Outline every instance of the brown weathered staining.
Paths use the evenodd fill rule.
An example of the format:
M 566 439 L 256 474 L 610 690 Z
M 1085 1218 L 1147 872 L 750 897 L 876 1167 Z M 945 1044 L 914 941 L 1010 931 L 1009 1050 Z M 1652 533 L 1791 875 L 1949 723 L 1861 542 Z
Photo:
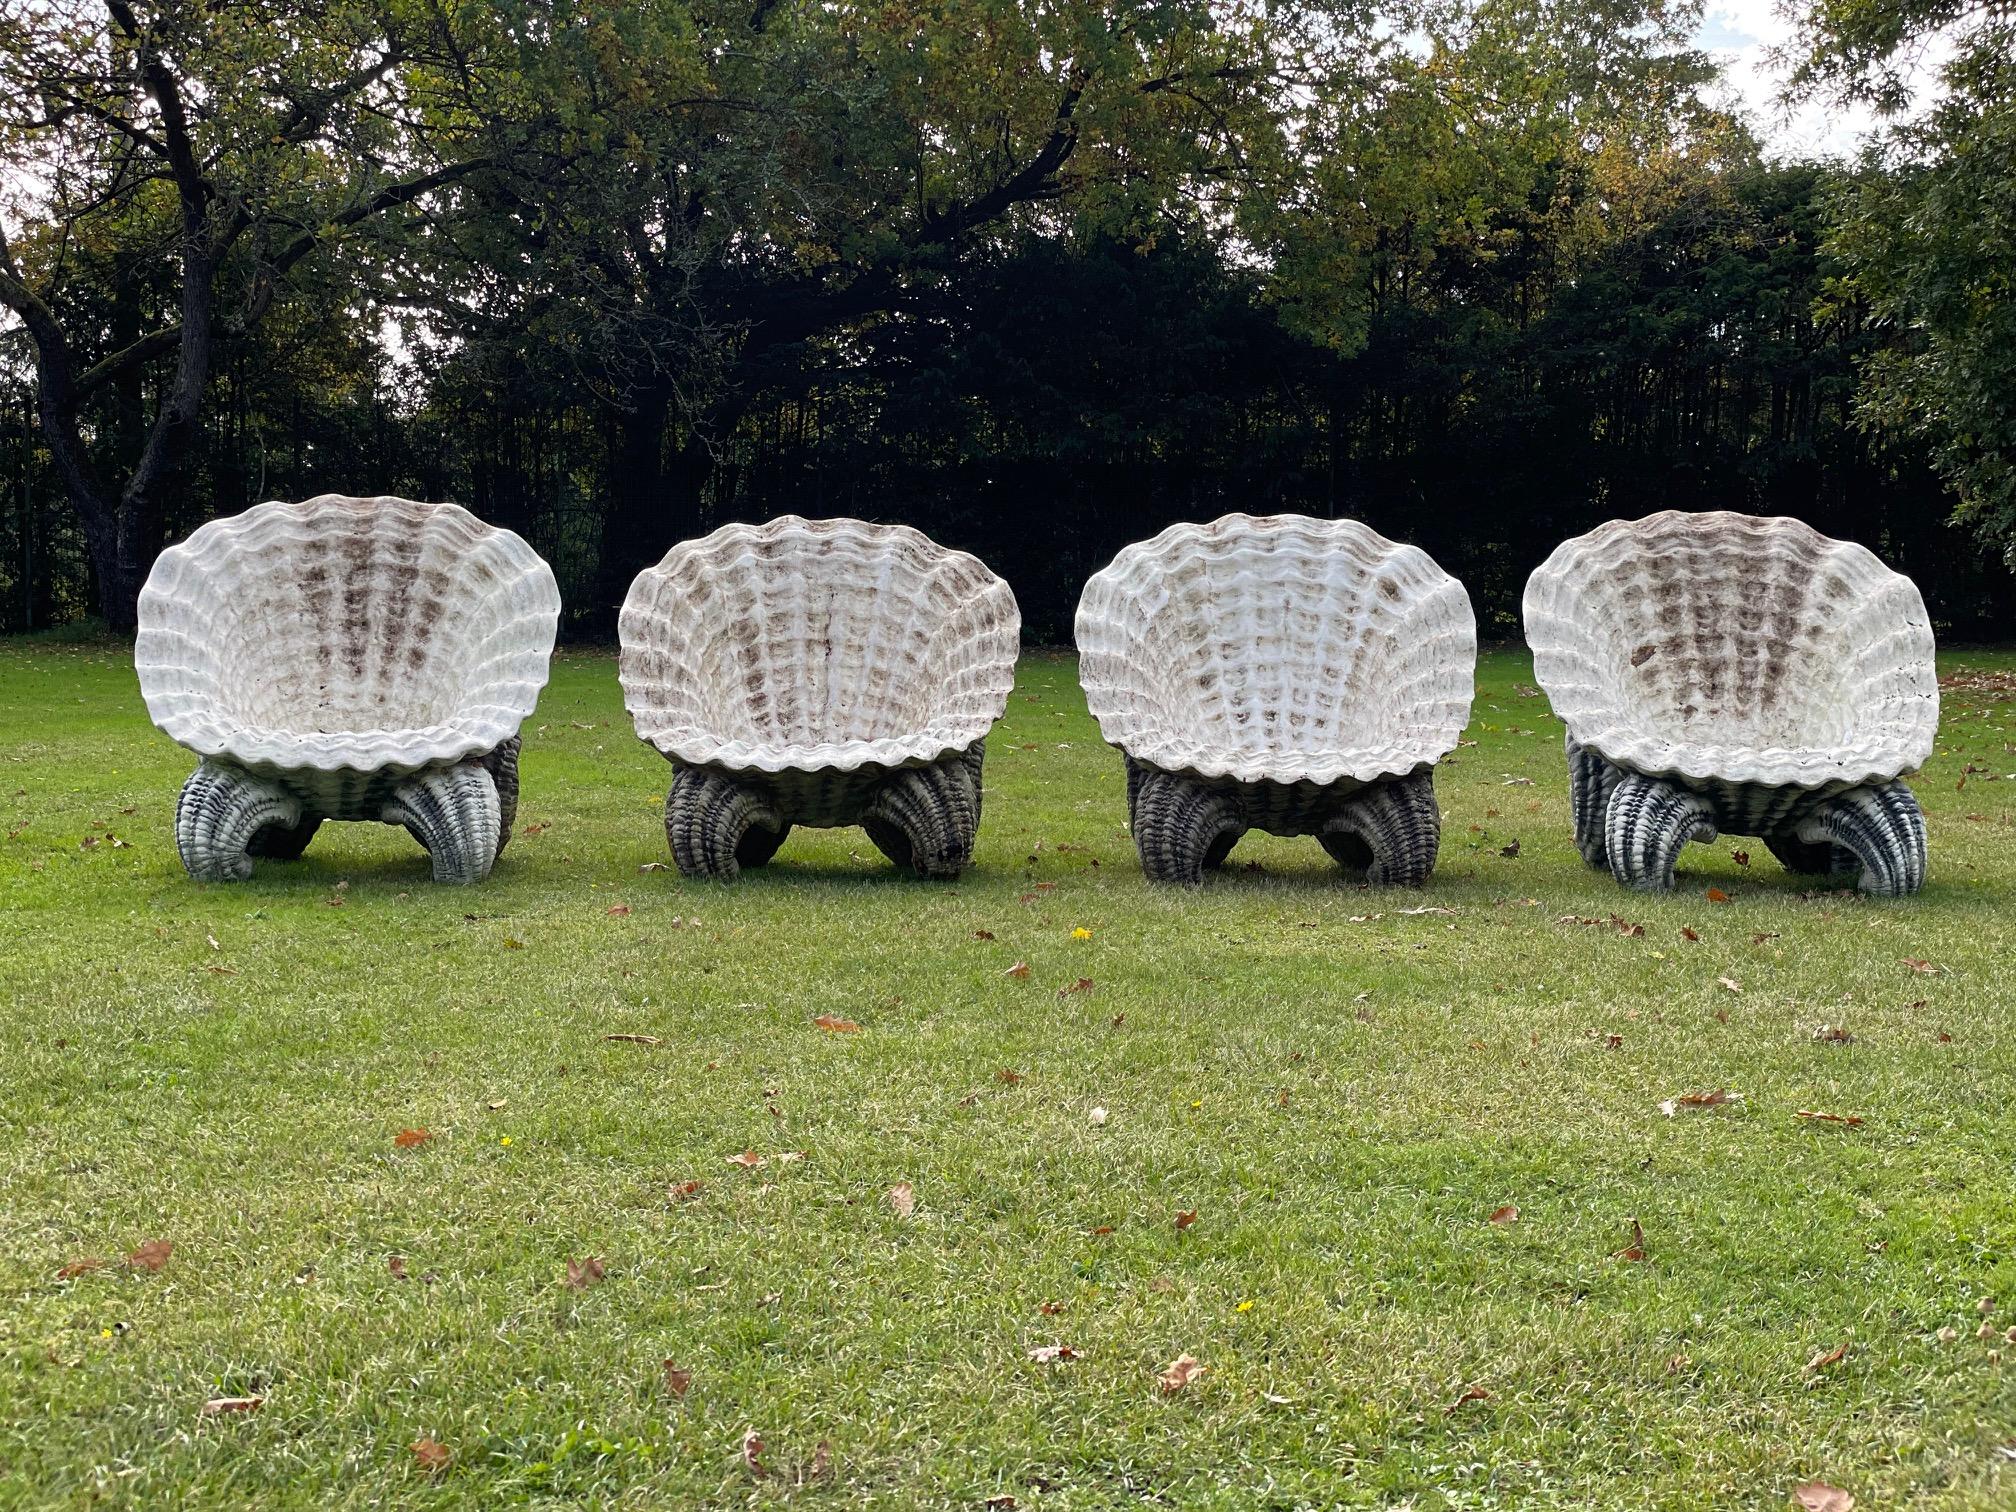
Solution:
M 986 733 L 1005 706 L 1019 649 L 1019 614 L 1008 586 L 972 556 L 948 550 L 913 530 L 846 519 L 812 521 L 789 515 L 761 526 L 734 525 L 677 546 L 634 582 L 621 615 L 621 680 L 637 732 L 678 767 L 666 812 L 667 836 L 682 873 L 726 879 L 769 859 L 791 827 L 863 826 L 879 849 L 926 876 L 953 877 L 968 863 L 979 816 L 979 781 Z
M 1675 860 L 1684 844 L 1728 833 L 1759 836 L 1787 865 L 1854 871 L 1866 892 L 1913 892 L 1924 877 L 1924 828 L 1901 778 L 1930 755 L 1939 713 L 1932 632 L 1917 588 L 1859 545 L 1829 539 L 1794 519 L 1666 512 L 1635 521 L 1614 521 L 1561 545 L 1528 582 L 1524 613 L 1537 676 L 1567 728 L 1577 843 L 1587 858 L 1633 886 L 1672 886 Z
M 178 807 L 177 836 L 185 864 L 202 881 L 248 875 L 253 858 L 289 859 L 301 853 L 323 819 L 364 819 L 404 825 L 429 849 L 439 881 L 479 881 L 502 849 L 515 803 L 517 732 L 546 678 L 560 604 L 550 569 L 518 536 L 490 528 L 456 506 L 331 495 L 296 504 L 267 504 L 203 528 L 162 556 L 141 595 L 135 660 L 150 713 L 161 728 L 203 758 Z

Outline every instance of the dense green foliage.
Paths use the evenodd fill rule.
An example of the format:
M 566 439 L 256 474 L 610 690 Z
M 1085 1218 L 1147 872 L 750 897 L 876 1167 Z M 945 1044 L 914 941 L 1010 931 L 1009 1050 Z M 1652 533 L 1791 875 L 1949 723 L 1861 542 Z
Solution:
M 1944 49 L 1938 97 L 1922 115 L 1894 127 L 1836 193 L 1832 250 L 1842 267 L 1841 290 L 1901 335 L 1870 356 L 1857 402 L 1868 425 L 1923 436 L 1961 501 L 1961 514 L 2010 562 L 2016 565 L 2016 9 L 2002 0 L 1823 0 L 1809 22 L 1807 74 L 1812 81 L 1896 107 L 1906 101 L 1905 69 L 1935 43 Z
M 1788 512 L 1868 542 L 1920 578 L 1946 631 L 1978 635 L 2004 622 L 2008 574 L 1954 545 L 1941 469 L 1992 526 L 2006 451 L 2006 221 L 1905 213 L 1958 192 L 1995 194 L 1992 138 L 1968 166 L 1960 125 L 1854 174 L 1763 162 L 1744 127 L 1705 103 L 1713 69 L 1683 44 L 1696 12 L 1665 0 L 1435 0 L 1029 6 L 995 0 L 831 5 L 525 0 L 512 5 L 290 0 L 34 0 L 0 17 L 0 154 L 16 171 L 0 262 L 0 626 L 42 625 L 99 607 L 119 625 L 153 551 L 210 515 L 327 489 L 457 498 L 528 535 L 561 571 L 573 633 L 606 634 L 629 576 L 673 540 L 730 518 L 838 510 L 909 521 L 984 554 L 1014 580 L 1034 634 L 1063 639 L 1079 581 L 1117 546 L 1171 520 L 1244 507 L 1352 514 L 1427 546 L 1469 581 L 1492 628 L 1511 630 L 1518 581 L 1561 534 L 1665 504 Z M 1837 87 L 1890 34 L 1844 0 L 1815 13 L 1811 87 Z

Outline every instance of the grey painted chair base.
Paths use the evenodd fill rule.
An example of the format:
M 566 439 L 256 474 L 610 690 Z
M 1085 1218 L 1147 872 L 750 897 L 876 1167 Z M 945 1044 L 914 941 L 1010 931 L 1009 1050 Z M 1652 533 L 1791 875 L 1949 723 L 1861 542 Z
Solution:
M 1833 790 L 1759 788 L 1742 785 L 1692 785 L 1624 770 L 1569 742 L 1572 813 L 1577 847 L 1592 866 L 1607 867 L 1621 884 L 1651 891 L 1673 888 L 1678 855 L 1689 841 L 1713 842 L 1721 834 L 1758 835 L 1788 871 L 1853 879 L 1859 890 L 1874 896 L 1907 896 L 1923 887 L 1927 864 L 1926 830 L 1918 801 L 1902 780 Z
M 257 773 L 216 758 L 204 758 L 184 786 L 177 803 L 175 829 L 178 852 L 189 875 L 200 883 L 243 880 L 252 874 L 254 859 L 293 860 L 301 856 L 325 819 L 376 821 L 404 826 L 430 854 L 434 881 L 458 885 L 485 880 L 507 842 L 517 806 L 519 740 L 515 737 L 486 756 L 397 777 L 352 773 Z
M 1153 881 L 1199 886 L 1206 870 L 1222 866 L 1240 837 L 1252 828 L 1279 835 L 1314 835 L 1341 867 L 1363 870 L 1372 885 L 1422 886 L 1432 872 L 1439 850 L 1440 816 L 1434 793 L 1432 769 L 1367 785 L 1212 782 L 1147 766 L 1128 759 L 1128 796 L 1131 825 L 1145 874 Z
M 862 826 L 872 843 L 893 862 L 929 879 L 954 880 L 970 864 L 981 813 L 985 740 L 930 764 L 912 768 L 865 768 L 850 772 L 755 774 L 684 765 L 676 770 L 665 808 L 666 835 L 681 875 L 731 882 L 744 867 L 759 867 L 772 859 L 794 826 L 827 827 Z

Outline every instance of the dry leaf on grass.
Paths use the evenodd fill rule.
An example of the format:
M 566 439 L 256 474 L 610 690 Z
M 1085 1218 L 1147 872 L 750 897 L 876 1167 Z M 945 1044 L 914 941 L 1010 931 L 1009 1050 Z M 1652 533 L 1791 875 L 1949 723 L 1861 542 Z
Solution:
M 686 1202 L 696 1199 L 703 1192 L 703 1184 L 700 1180 L 691 1179 L 671 1184 L 668 1189 L 668 1198 L 675 1203 Z
M 1852 1512 L 1855 1497 L 1846 1491 L 1818 1482 L 1808 1482 L 1795 1487 L 1792 1494 L 1792 1504 L 1803 1512 Z
M 403 1281 L 408 1279 L 408 1274 L 405 1262 L 402 1256 L 396 1254 L 389 1257 L 387 1262 L 388 1270 L 394 1279 Z
M 894 1186 L 886 1193 L 886 1200 L 900 1219 L 910 1219 L 914 1214 L 916 1202 L 913 1186 L 909 1181 L 901 1181 Z
M 1829 1112 L 1801 1109 L 1795 1111 L 1795 1116 L 1803 1120 L 1855 1127 L 1861 1126 L 1864 1121 L 1860 1115 L 1843 1115 Z
M 1031 969 L 1027 962 L 1019 960 L 1004 971 L 1003 975 L 1015 979 L 1026 979 L 1031 973 Z
M 1916 974 L 1931 975 L 1944 975 L 1944 969 L 1928 960 L 1915 958 L 1903 958 L 1901 962 Z
M 1198 1210 L 1180 1210 L 1176 1213 L 1174 1221 L 1175 1227 L 1179 1232 L 1185 1230 L 1194 1225 L 1198 1218 Z
M 201 1410 L 204 1417 L 230 1414 L 245 1414 L 257 1411 L 264 1405 L 264 1396 L 250 1396 L 213 1398 L 205 1402 Z
M 758 1432 L 752 1428 L 746 1432 L 741 1447 L 742 1460 L 752 1475 L 758 1478 L 765 1476 L 767 1472 L 760 1459 L 765 1450 L 765 1442 Z
M 1711 886 L 1707 888 L 1704 895 L 1707 901 L 1712 904 L 1726 904 L 1732 902 L 1731 895 L 1719 888 Z
M 1029 1360 L 1039 1363 L 1053 1363 L 1077 1360 L 1082 1357 L 1080 1352 L 1065 1344 L 1032 1347 L 1027 1351 Z
M 1722 976 L 1717 979 L 1718 985 L 1732 993 L 1740 994 L 1743 990 L 1741 984 L 1734 979 L 1727 976 Z
M 619 904 L 609 907 L 606 911 L 607 915 L 613 917 L 628 917 L 631 913 L 631 908 L 624 904 Z
M 95 1256 L 84 1256 L 64 1264 L 56 1273 L 57 1279 L 68 1280 L 101 1269 L 105 1261 Z
M 417 1147 L 434 1137 L 427 1128 L 410 1128 L 400 1131 L 394 1138 L 395 1147 L 404 1149 Z
M 1494 1225 L 1506 1225 L 1516 1222 L 1519 1217 L 1519 1210 L 1516 1205 L 1508 1204 L 1495 1209 L 1489 1216 L 1488 1222 Z
M 676 1399 L 683 1400 L 691 1386 L 692 1371 L 679 1367 L 670 1357 L 662 1360 L 662 1369 L 664 1386 L 667 1393 Z
M 1078 994 L 1090 991 L 1094 985 L 1093 979 L 1081 977 L 1073 983 L 1058 989 L 1058 996 Z
M 1012 1068 L 1002 1068 L 997 1073 L 997 1081 L 1003 1084 L 1011 1085 L 1019 1083 L 1024 1079 L 1023 1074 Z
M 1679 1108 L 1700 1108 L 1730 1105 L 1741 1100 L 1741 1095 L 1724 1088 L 1707 1091 L 1690 1092 L 1661 1102 L 1658 1107 L 1664 1116 L 1675 1117 Z
M 145 1242 L 127 1256 L 127 1263 L 130 1267 L 158 1273 L 166 1263 L 174 1247 L 171 1241 L 153 1239 Z
M 581 1260 L 568 1259 L 566 1266 L 566 1284 L 570 1289 L 583 1290 L 601 1281 L 605 1274 L 605 1263 L 600 1257 L 591 1256 Z
M 813 1019 L 814 1025 L 828 1032 L 837 1033 L 857 1033 L 861 1027 L 857 1022 L 830 1014 L 820 1014 Z
M 1831 1350 L 1818 1353 L 1810 1360 L 1804 1368 L 1809 1373 L 1824 1369 L 1838 1363 L 1846 1356 L 1849 1346 L 1846 1341 Z
M 649 1046 L 656 1046 L 663 1042 L 659 1037 L 643 1034 L 629 1033 L 604 1034 L 603 1039 L 609 1042 L 628 1043 Z
M 727 1163 L 747 1169 L 752 1169 L 766 1165 L 766 1158 L 752 1150 L 746 1150 L 739 1154 L 725 1157 Z
M 1612 1257 L 1631 1262 L 1642 1262 L 1646 1260 L 1645 1235 L 1639 1220 L 1634 1217 L 1630 1221 L 1633 1238 L 1631 1244 L 1620 1250 L 1613 1253 Z
M 1102 1105 L 1091 1109 L 1088 1114 L 1088 1121 L 1095 1126 L 1102 1126 L 1108 1121 L 1109 1113 Z
M 1158 1385 L 1165 1394 L 1172 1394 L 1183 1390 L 1207 1372 L 1207 1367 L 1188 1352 L 1179 1355 L 1164 1371 L 1157 1376 Z
M 1452 1414 L 1472 1401 L 1486 1401 L 1491 1399 L 1492 1393 L 1483 1387 L 1473 1385 L 1467 1388 L 1445 1409 L 1445 1413 Z
M 452 1460 L 452 1452 L 444 1445 L 430 1437 L 425 1437 L 410 1444 L 410 1451 L 421 1469 L 429 1475 L 437 1475 L 446 1469 Z

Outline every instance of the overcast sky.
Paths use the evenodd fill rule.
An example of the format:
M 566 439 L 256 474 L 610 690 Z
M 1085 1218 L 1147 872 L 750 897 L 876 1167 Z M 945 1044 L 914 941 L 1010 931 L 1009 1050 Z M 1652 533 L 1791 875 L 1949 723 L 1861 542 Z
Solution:
M 1777 0 L 1706 0 L 1703 23 L 1695 35 L 1695 45 L 1713 56 L 1725 69 L 1725 86 L 1735 103 L 1745 108 L 1770 157 L 1785 158 L 1820 155 L 1845 156 L 1852 155 L 1878 118 L 1865 108 L 1845 109 L 1814 101 L 1787 114 L 1776 100 L 1787 71 L 1767 58 L 1768 51 L 1791 38 L 1792 26 L 1779 14 Z

